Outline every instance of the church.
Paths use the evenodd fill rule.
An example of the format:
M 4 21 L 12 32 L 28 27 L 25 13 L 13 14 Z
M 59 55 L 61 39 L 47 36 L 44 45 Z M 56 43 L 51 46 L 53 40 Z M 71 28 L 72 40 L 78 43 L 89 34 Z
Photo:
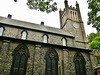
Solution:
M 74 8 L 68 5 L 68 1 L 66 0 L 64 1 L 65 7 L 64 9 L 59 11 L 60 21 L 60 28 L 56 28 L 45 26 L 43 22 L 42 21 L 40 25 L 36 24 L 22 21 L 12 19 L 10 14 L 7 18 L 3 17 L 0 17 L 0 75 L 94 75 L 93 72 L 92 64 L 90 56 L 90 52 L 92 52 L 92 50 L 89 50 L 84 28 L 83 22 L 81 16 L 80 10 L 78 2 L 76 2 L 76 7 Z

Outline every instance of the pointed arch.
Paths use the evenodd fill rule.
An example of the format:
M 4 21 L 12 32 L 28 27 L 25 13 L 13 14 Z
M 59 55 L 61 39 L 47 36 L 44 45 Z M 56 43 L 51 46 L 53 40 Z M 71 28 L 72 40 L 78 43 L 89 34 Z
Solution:
M 86 64 L 85 60 L 83 56 L 80 52 L 77 52 L 74 56 L 74 63 L 77 56 L 80 56 L 82 60 L 85 64 Z
M 74 61 L 75 65 L 76 75 L 87 75 L 86 72 L 85 64 L 86 64 L 85 60 L 83 56 L 80 52 L 77 52 L 74 57 Z
M 55 49 L 51 48 L 47 51 L 45 58 L 46 60 L 46 75 L 58 75 L 58 59 L 59 61 L 58 55 Z
M 43 38 L 43 43 L 48 43 L 48 38 L 49 38 L 47 34 L 45 34 L 41 37 Z
M 26 73 L 27 61 L 29 56 L 29 52 L 27 46 L 25 44 L 22 44 L 18 45 L 15 49 L 13 53 L 13 58 L 11 70 L 11 75 L 26 75 Z
M 28 32 L 25 30 L 24 29 L 21 33 L 21 39 L 26 40 L 28 35 Z
M 2 36 L 5 29 L 4 27 L 0 27 L 0 36 Z
M 62 40 L 62 44 L 63 46 L 67 46 L 67 40 L 64 36 L 61 40 Z

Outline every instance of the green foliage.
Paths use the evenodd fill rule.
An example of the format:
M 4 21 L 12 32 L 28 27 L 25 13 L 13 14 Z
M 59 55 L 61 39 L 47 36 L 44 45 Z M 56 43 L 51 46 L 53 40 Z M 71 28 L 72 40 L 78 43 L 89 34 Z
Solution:
M 100 12 L 100 8 L 99 3 L 100 5 L 100 0 L 88 0 L 88 6 L 89 4 L 88 8 L 91 10 L 88 12 L 88 25 L 92 24 L 94 28 L 95 27 L 98 31 L 98 27 L 100 27 L 100 14 L 98 17 L 97 13 Z
M 91 33 L 91 35 L 90 33 L 88 37 L 87 35 L 88 40 L 88 44 L 89 42 L 90 44 L 97 35 L 96 33 Z
M 95 40 L 89 44 L 89 46 L 90 48 L 100 50 L 100 37 L 98 37 L 99 41 Z
M 97 37 L 93 40 L 99 42 L 100 42 L 100 37 Z
M 40 10 L 38 11 L 40 11 L 49 13 L 53 11 L 54 12 L 58 10 L 57 7 L 57 3 L 55 2 L 52 1 L 54 0 L 28 0 L 27 4 L 30 9 Z
M 89 45 L 90 48 L 100 50 L 100 33 L 93 33 L 89 34 L 89 36 L 87 36 Z

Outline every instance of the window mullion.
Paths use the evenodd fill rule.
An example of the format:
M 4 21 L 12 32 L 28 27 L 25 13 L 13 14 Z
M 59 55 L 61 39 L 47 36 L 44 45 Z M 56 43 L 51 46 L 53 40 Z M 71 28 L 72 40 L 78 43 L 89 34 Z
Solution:
M 49 52 L 47 59 L 46 63 L 47 61 L 47 63 L 46 67 L 47 65 L 46 74 L 47 75 L 57 75 L 57 71 L 58 67 L 57 69 L 58 64 L 57 66 L 57 60 L 56 60 L 54 52 Z M 50 67 L 50 70 L 48 72 L 49 67 Z M 48 66 L 48 64 L 50 64 L 50 66 Z M 49 62 L 49 61 L 50 61 L 51 62 Z M 48 73 L 49 73 L 50 74 L 48 74 Z
M 25 75 L 26 73 L 27 59 L 28 59 L 27 56 L 28 55 L 25 50 L 28 50 L 25 48 L 28 48 L 24 46 L 26 45 L 21 44 L 21 46 L 19 46 L 15 49 L 15 53 L 13 59 L 13 63 L 12 61 L 13 64 L 11 70 L 11 75 Z M 14 69 L 15 69 L 15 70 L 14 71 Z M 17 70 L 16 71 L 16 69 L 17 69 Z

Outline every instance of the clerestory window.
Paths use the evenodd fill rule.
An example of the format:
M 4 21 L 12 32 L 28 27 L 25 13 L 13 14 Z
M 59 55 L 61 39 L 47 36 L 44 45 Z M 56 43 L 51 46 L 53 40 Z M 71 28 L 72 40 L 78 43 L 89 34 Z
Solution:
M 62 40 L 62 44 L 63 46 L 67 46 L 67 41 L 64 37 Z
M 48 36 L 47 35 L 43 35 L 43 43 L 48 43 Z
M 25 31 L 22 32 L 22 37 L 21 38 L 25 40 L 26 38 L 27 40 L 27 32 Z
M 0 36 L 2 36 L 4 31 L 4 28 L 2 27 L 0 27 Z

